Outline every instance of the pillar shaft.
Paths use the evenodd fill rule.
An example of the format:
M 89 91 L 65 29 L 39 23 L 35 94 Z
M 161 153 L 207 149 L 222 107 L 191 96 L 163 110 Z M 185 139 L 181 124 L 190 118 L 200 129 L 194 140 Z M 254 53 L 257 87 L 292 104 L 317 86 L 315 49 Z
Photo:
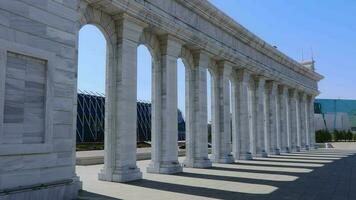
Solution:
M 240 116 L 239 103 L 240 105 L 239 98 L 239 83 L 237 79 L 237 74 L 236 72 L 232 72 L 231 87 L 231 96 L 232 116 L 232 152 L 233 156 L 237 159 L 239 158 L 241 146 L 240 141 L 240 125 L 239 127 Z
M 151 173 L 160 173 L 169 174 L 181 172 L 182 168 L 178 161 L 178 129 L 177 118 L 178 114 L 177 109 L 177 60 L 181 50 L 181 46 L 177 40 L 169 36 L 161 37 L 160 43 L 161 45 L 161 64 L 160 69 L 154 71 L 154 78 L 152 114 L 153 127 L 152 130 L 152 159 L 147 171 Z
M 279 104 L 280 104 L 278 92 L 278 84 L 273 81 L 269 81 L 267 85 L 269 97 L 269 124 L 270 128 L 269 128 L 270 148 L 270 153 L 273 154 L 279 154 L 280 152 L 280 137 L 279 139 L 280 133 L 280 109 Z
M 266 81 L 263 77 L 258 77 L 256 81 L 257 88 L 256 89 L 256 111 L 257 109 L 258 113 L 256 116 L 256 122 L 257 126 L 256 135 L 256 156 L 261 157 L 267 157 L 268 147 L 267 135 L 268 127 L 267 129 L 268 124 L 267 117 L 266 95 L 266 91 L 265 87 Z
M 300 124 L 299 122 L 300 130 L 299 134 L 300 146 L 301 150 L 305 148 L 305 116 L 304 110 L 305 106 L 305 104 L 303 100 L 303 93 L 300 93 L 299 96 L 299 114 Z
M 235 142 L 233 152 L 236 158 L 242 160 L 252 159 L 251 144 L 250 138 L 252 134 L 252 118 L 251 111 L 252 113 L 251 107 L 251 103 L 250 99 L 251 95 L 249 95 L 249 87 L 251 75 L 245 70 L 241 70 L 236 73 L 235 80 L 237 86 L 238 87 L 234 88 L 238 90 L 234 92 L 237 103 L 235 102 L 237 106 L 234 112 L 238 112 L 236 120 L 238 121 L 237 127 L 235 131 L 234 144 Z
M 280 110 L 281 116 L 281 151 L 284 152 L 290 152 L 291 150 L 291 136 L 290 123 L 291 125 L 290 118 L 290 113 L 289 96 L 289 92 L 287 87 L 286 86 L 282 86 L 281 89 L 281 94 L 280 92 L 281 98 Z
M 234 162 L 234 158 L 231 154 L 231 130 L 230 101 L 230 97 L 229 80 L 231 73 L 232 67 L 228 63 L 224 62 L 220 62 L 215 70 L 214 68 L 212 95 L 212 132 L 213 148 L 213 152 L 212 161 L 219 163 L 230 163 Z
M 186 158 L 184 162 L 184 166 L 188 167 L 203 168 L 207 168 L 212 166 L 212 164 L 208 157 L 208 146 L 207 113 L 207 68 L 209 64 L 209 58 L 204 52 L 198 52 L 193 55 L 194 62 L 194 66 L 188 67 L 186 69 L 186 92 L 187 96 L 186 111 Z
M 303 110 L 302 110 L 304 118 L 303 123 L 302 121 L 303 125 L 304 129 L 303 129 L 304 147 L 307 150 L 309 150 L 310 144 L 310 133 L 309 128 L 310 130 L 309 119 L 309 105 L 307 97 L 307 94 L 303 94 L 303 101 L 302 99 L 303 105 Z
M 292 149 L 295 151 L 300 151 L 301 144 L 300 139 L 300 119 L 299 100 L 299 96 L 297 90 L 293 89 L 290 94 L 290 101 L 291 111 L 290 115 L 291 119 L 291 133 Z
M 104 160 L 104 166 L 99 175 L 99 179 L 104 181 L 125 182 L 143 178 L 142 175 L 136 164 L 136 126 L 137 116 L 137 106 L 136 102 L 137 96 L 137 47 L 139 38 L 142 32 L 142 27 L 129 19 L 125 17 L 118 22 L 119 31 L 118 32 L 118 45 L 116 50 L 117 66 L 109 66 L 107 86 L 107 103 L 108 109 L 106 109 L 105 151 Z
M 315 125 L 314 108 L 314 96 L 311 96 L 309 99 L 309 129 L 310 135 L 309 133 L 310 139 L 310 149 L 314 149 L 315 147 Z

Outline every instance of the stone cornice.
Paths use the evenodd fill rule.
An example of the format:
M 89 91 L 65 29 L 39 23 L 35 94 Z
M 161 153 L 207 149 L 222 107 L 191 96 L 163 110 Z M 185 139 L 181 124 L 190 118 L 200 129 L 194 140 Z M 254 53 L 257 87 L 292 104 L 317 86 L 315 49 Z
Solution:
M 206 19 L 218 26 L 230 32 L 234 35 L 239 35 L 239 39 L 243 40 L 249 44 L 254 43 L 252 47 L 287 67 L 289 67 L 298 72 L 307 75 L 316 81 L 320 81 L 325 77 L 305 67 L 300 63 L 291 58 L 269 44 L 251 32 L 224 13 L 217 8 L 206 0 L 175 0 L 182 3 L 198 13 Z
M 317 88 L 305 81 L 296 79 L 286 75 L 281 71 L 270 68 L 265 64 L 263 64 L 247 55 L 242 54 L 226 44 L 222 43 L 217 40 L 210 37 L 206 36 L 201 32 L 196 33 L 196 30 L 183 22 L 179 19 L 147 1 L 143 1 L 117 0 L 101 0 L 94 3 L 96 7 L 104 10 L 114 16 L 115 15 L 124 12 L 137 18 L 149 24 L 150 29 L 155 28 L 159 30 L 163 34 L 176 34 L 176 36 L 183 41 L 196 45 L 194 48 L 205 49 L 210 55 L 214 55 L 219 60 L 227 60 L 235 64 L 236 69 L 244 68 L 252 73 L 262 73 L 266 76 L 282 83 L 290 87 L 297 88 L 306 91 L 307 93 L 316 94 L 318 93 Z M 319 74 L 317 74 L 304 67 L 297 67 L 298 71 L 292 69 L 283 64 L 282 66 L 287 68 L 297 74 L 314 81 L 319 79 L 314 77 Z M 280 65 L 282 64 L 280 62 L 267 56 L 267 57 Z M 193 10 L 199 17 L 202 11 Z M 249 42 L 248 45 L 254 48 L 254 43 Z M 222 31 L 229 32 L 226 28 Z M 196 4 L 201 5 L 202 1 Z M 183 0 L 173 0 L 177 2 Z M 198 9 L 196 8 L 186 8 L 189 9 Z M 234 39 L 240 39 L 240 34 L 239 37 Z M 184 5 L 188 4 L 185 1 Z M 198 6 L 195 4 L 189 4 L 192 5 Z

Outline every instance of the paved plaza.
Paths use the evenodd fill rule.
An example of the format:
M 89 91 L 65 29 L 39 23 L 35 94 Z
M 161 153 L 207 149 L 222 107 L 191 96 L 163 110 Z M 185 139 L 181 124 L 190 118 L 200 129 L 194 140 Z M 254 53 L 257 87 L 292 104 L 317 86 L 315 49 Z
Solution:
M 209 169 L 194 169 L 184 168 L 183 173 L 172 175 L 153 174 L 143 173 L 143 180 L 136 181 L 126 184 L 98 181 L 97 174 L 103 165 L 83 166 L 77 166 L 77 172 L 83 182 L 83 188 L 80 199 L 142 199 L 146 200 L 153 199 L 239 199 L 269 199 L 273 200 L 288 199 L 293 199 L 308 200 L 306 199 L 321 200 L 351 200 L 356 199 L 355 189 L 356 185 L 356 144 L 333 144 L 338 148 L 326 150 L 319 149 L 315 151 L 287 154 L 265 158 L 257 158 L 252 161 L 242 161 L 232 164 L 213 164 L 213 168 Z M 138 165 L 144 172 L 150 161 L 147 160 L 138 162 Z M 185 158 L 181 157 L 180 162 Z

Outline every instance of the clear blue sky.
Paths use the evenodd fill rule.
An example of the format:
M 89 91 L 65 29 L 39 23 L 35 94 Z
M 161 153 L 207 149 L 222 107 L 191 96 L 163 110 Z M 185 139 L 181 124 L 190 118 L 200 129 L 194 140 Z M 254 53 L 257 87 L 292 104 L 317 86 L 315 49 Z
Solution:
M 213 4 L 248 29 L 272 45 L 276 46 L 283 52 L 298 61 L 302 61 L 302 52 L 305 61 L 311 58 L 311 49 L 313 49 L 317 72 L 326 77 L 319 85 L 321 93 L 320 98 L 337 98 L 356 99 L 356 1 L 352 0 L 270 0 L 266 1 L 256 0 L 210 0 Z M 78 84 L 80 89 L 104 93 L 105 77 L 105 39 L 94 26 L 85 26 L 80 30 L 79 51 L 79 79 Z M 141 45 L 138 50 L 138 99 L 151 101 L 151 60 L 148 50 Z M 178 70 L 179 108 L 184 111 L 184 65 L 178 61 Z

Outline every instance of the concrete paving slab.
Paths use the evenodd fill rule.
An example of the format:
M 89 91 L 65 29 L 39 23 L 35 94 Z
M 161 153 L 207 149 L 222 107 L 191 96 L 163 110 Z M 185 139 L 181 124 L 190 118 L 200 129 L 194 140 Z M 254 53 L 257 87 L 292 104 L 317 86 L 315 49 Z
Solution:
M 318 200 L 333 199 L 352 200 L 356 197 L 354 189 L 356 182 L 356 155 L 354 151 L 342 151 L 336 150 L 318 150 L 310 152 L 303 152 L 296 155 L 292 154 L 290 159 L 288 154 L 283 155 L 283 158 L 276 159 L 276 156 L 262 160 L 242 161 L 232 164 L 213 164 L 213 168 L 209 169 L 200 169 L 184 168 L 183 173 L 172 175 L 149 174 L 144 171 L 148 165 L 149 160 L 139 161 L 138 165 L 143 172 L 143 180 L 132 182 L 127 184 L 97 181 L 97 174 L 103 165 L 83 166 L 77 166 L 77 173 L 83 182 L 83 190 L 80 199 L 143 199 L 148 200 L 153 199 L 157 200 L 162 199 L 240 199 L 252 200 L 259 199 L 279 200 L 281 199 L 300 200 Z M 317 163 L 322 160 L 319 155 L 324 153 L 338 154 L 345 157 L 337 157 L 337 159 L 331 159 L 324 163 Z M 304 159 L 312 162 L 300 162 L 294 158 L 299 156 Z M 313 156 L 315 156 L 315 162 L 313 162 Z M 181 157 L 180 162 L 185 158 Z

